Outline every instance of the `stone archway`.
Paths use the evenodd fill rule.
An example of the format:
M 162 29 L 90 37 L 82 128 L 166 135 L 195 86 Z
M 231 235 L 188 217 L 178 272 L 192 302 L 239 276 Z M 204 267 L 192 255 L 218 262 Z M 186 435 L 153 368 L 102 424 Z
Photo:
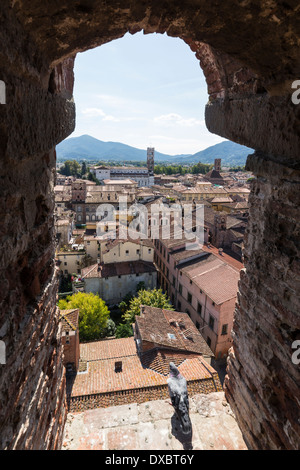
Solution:
M 241 277 L 234 327 L 234 341 L 225 384 L 226 394 L 250 448 L 296 448 L 299 444 L 299 406 L 295 401 L 299 383 L 299 369 L 291 360 L 293 343 L 298 337 L 300 327 L 297 293 L 299 286 L 299 247 L 296 242 L 299 231 L 299 212 L 297 206 L 299 187 L 300 109 L 291 100 L 291 83 L 300 78 L 299 41 L 299 6 L 290 0 L 283 3 L 239 0 L 211 4 L 203 0 L 129 1 L 86 0 L 51 2 L 47 5 L 37 0 L 4 0 L 1 4 L 1 26 L 0 79 L 5 83 L 6 105 L 0 105 L 1 243 L 0 339 L 6 345 L 6 365 L 0 369 L 0 448 L 24 449 L 59 448 L 66 414 L 63 373 L 56 306 L 56 278 L 54 261 L 53 210 L 52 190 L 55 166 L 55 145 L 74 131 L 75 109 L 72 99 L 74 57 L 77 53 L 123 36 L 127 32 L 164 33 L 181 38 L 188 43 L 200 61 L 208 84 L 209 100 L 206 110 L 206 124 L 212 132 L 255 149 L 247 164 L 258 178 L 252 184 L 250 218 L 245 250 L 246 268 Z

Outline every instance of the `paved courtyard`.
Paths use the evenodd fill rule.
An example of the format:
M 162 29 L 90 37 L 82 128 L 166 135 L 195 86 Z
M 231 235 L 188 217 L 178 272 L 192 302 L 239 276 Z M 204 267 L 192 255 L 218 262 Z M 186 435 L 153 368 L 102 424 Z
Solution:
M 62 450 L 69 450 L 208 450 L 243 450 L 247 449 L 232 412 L 224 397 L 224 392 L 215 392 L 208 394 L 200 394 L 190 398 L 190 415 L 192 423 L 192 435 L 185 436 L 181 431 L 179 423 L 168 400 L 162 400 L 152 401 L 140 404 L 135 403 L 107 408 L 94 409 L 74 414 L 69 413 L 67 421 Z

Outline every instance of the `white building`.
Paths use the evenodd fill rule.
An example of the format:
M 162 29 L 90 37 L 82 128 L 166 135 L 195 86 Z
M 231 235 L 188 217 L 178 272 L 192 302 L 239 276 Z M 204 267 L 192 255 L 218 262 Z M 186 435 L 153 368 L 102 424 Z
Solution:
M 148 187 L 154 185 L 154 148 L 147 148 L 147 167 L 134 167 L 130 166 L 116 167 L 94 166 L 90 170 L 95 176 L 99 181 L 108 180 L 123 180 L 130 179 L 137 182 L 140 187 Z
M 95 264 L 82 270 L 82 277 L 84 281 L 85 288 L 85 292 L 91 292 L 98 295 L 110 306 L 120 303 L 127 294 L 131 293 L 135 296 L 139 284 L 143 283 L 145 288 L 150 290 L 157 287 L 157 272 L 152 262 L 138 261 L 132 262 L 119 262 L 107 264 Z
M 154 185 L 154 176 L 149 176 L 148 168 L 140 167 L 105 167 L 101 166 L 99 167 L 92 167 L 91 170 L 99 181 L 110 180 L 132 180 L 137 182 L 140 187 L 148 187 Z

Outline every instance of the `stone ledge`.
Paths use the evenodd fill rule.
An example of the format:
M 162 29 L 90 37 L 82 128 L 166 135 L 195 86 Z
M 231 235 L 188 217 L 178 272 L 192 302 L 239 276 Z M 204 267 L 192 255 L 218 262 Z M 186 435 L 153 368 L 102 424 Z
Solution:
M 168 400 L 161 400 L 146 402 L 141 404 L 137 403 L 106 408 L 99 408 L 75 414 L 69 413 L 67 419 L 63 441 L 62 450 L 191 450 L 248 450 L 230 407 L 226 400 L 223 392 L 215 392 L 208 394 L 199 394 L 190 398 L 190 415 L 193 427 L 192 436 L 185 436 L 181 431 L 179 423 Z

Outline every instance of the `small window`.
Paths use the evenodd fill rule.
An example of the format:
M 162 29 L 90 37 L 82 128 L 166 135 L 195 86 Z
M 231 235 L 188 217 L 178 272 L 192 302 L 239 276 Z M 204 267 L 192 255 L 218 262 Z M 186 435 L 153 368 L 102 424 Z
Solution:
M 221 335 L 227 335 L 228 333 L 228 324 L 224 324 L 223 326 L 222 324 L 222 330 Z
M 169 340 L 170 339 L 176 339 L 176 336 L 173 334 L 168 333 Z
M 190 304 L 192 303 L 192 294 L 188 292 L 187 299 Z
M 215 321 L 213 317 L 210 315 L 209 320 L 209 327 L 212 331 L 214 328 L 214 321 Z
M 179 288 L 178 289 L 180 294 L 182 294 L 182 286 L 183 285 L 179 284 Z
M 201 316 L 202 312 L 202 306 L 198 301 L 197 309 L 197 313 Z

